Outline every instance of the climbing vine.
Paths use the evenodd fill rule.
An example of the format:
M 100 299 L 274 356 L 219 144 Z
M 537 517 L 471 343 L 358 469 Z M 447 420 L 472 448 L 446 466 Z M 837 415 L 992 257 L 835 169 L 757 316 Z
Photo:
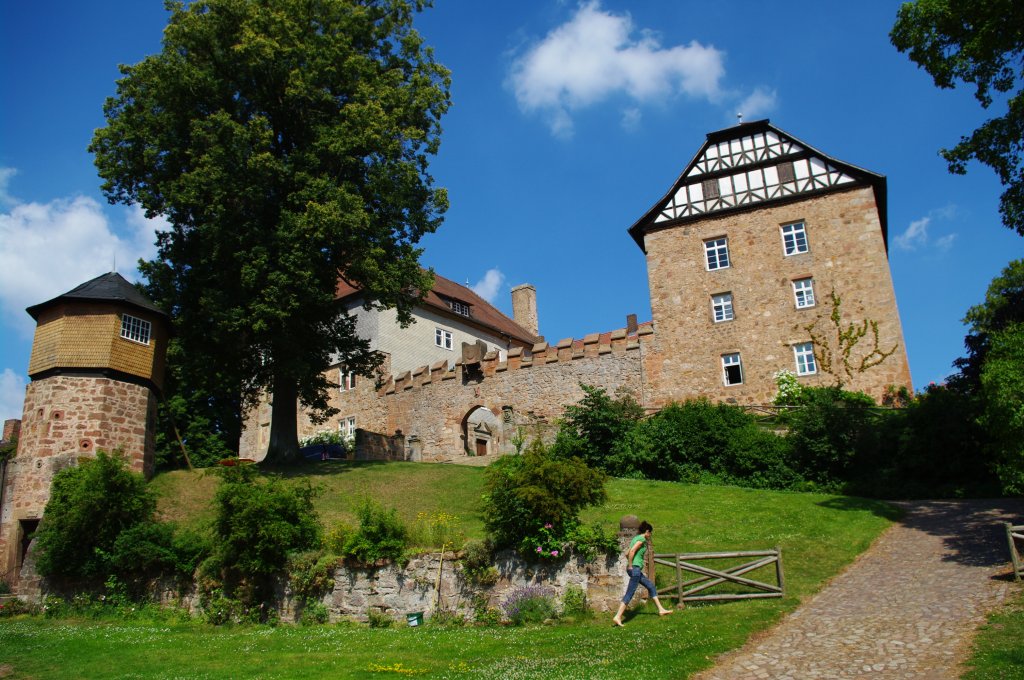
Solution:
M 826 329 L 818 329 L 818 324 L 826 317 L 819 317 L 812 323 L 804 327 L 813 342 L 815 359 L 820 370 L 835 377 L 837 386 L 842 386 L 844 379 L 852 379 L 855 374 L 860 374 L 881 363 L 897 351 L 898 343 L 894 344 L 890 350 L 882 350 L 879 334 L 879 321 L 864 318 L 859 322 L 844 324 L 841 311 L 842 299 L 833 288 L 829 296 L 831 311 L 827 317 L 830 323 Z M 861 349 L 855 352 L 859 345 Z

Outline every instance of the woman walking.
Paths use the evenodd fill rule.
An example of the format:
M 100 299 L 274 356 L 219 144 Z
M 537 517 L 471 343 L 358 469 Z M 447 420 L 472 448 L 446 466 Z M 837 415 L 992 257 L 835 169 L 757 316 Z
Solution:
M 646 552 L 653 530 L 651 523 L 644 521 L 639 525 L 637 534 L 632 540 L 627 553 L 627 572 L 630 578 L 625 594 L 613 619 L 614 626 L 623 627 L 622 617 L 639 584 L 645 587 L 658 608 L 658 612 L 660 616 L 671 614 L 671 610 L 664 608 L 659 599 L 654 584 L 642 572 Z

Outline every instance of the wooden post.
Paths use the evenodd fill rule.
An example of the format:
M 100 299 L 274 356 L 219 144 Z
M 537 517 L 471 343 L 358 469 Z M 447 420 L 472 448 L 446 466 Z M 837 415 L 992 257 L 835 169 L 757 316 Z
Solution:
M 781 550 L 781 546 L 776 546 L 775 549 L 777 553 L 776 560 L 777 581 L 783 596 L 785 595 L 784 580 L 782 564 Z
M 676 554 L 674 559 L 676 572 L 676 576 L 678 588 L 677 603 L 677 608 L 684 608 L 685 604 L 683 598 L 683 581 L 680 555 Z
M 1016 548 L 1013 532 L 1013 525 L 1008 522 L 1004 522 L 1006 530 L 1014 577 L 1016 581 L 1021 581 L 1021 569 L 1022 569 L 1020 557 Z

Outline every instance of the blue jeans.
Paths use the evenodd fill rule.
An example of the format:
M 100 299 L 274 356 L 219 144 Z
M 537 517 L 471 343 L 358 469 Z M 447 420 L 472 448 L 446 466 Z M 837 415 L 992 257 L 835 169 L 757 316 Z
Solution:
M 641 568 L 637 567 L 627 567 L 627 573 L 630 577 L 626 592 L 622 600 L 623 603 L 628 605 L 632 599 L 639 584 L 642 584 L 647 590 L 651 598 L 657 597 L 657 592 L 654 585 L 643 573 Z

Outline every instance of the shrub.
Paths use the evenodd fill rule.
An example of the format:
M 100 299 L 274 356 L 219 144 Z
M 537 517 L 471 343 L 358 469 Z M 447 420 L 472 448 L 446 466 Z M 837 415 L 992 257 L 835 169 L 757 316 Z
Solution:
M 788 440 L 791 446 L 794 467 L 803 478 L 827 488 L 836 489 L 847 479 L 859 451 L 865 448 L 873 420 L 872 408 L 875 404 L 871 397 L 859 392 L 850 392 L 834 387 L 804 387 L 798 404 L 801 408 L 786 411 L 784 421 L 789 429 Z
M 272 576 L 284 571 L 291 553 L 318 548 L 321 538 L 321 528 L 312 502 L 316 492 L 309 483 L 287 485 L 274 478 L 260 478 L 255 468 L 248 465 L 221 469 L 222 481 L 215 495 L 214 542 L 213 555 L 203 564 L 203 571 L 219 580 L 230 598 L 237 591 L 242 602 L 249 607 L 272 600 Z
M 403 559 L 408 541 L 408 531 L 398 516 L 396 509 L 386 509 L 369 499 L 365 499 L 357 510 L 357 516 L 360 523 L 359 528 L 348 537 L 344 546 L 343 555 L 354 559 L 364 564 L 371 564 L 379 560 L 390 560 L 399 561 Z
M 389 628 L 394 622 L 392 618 L 381 611 L 373 609 L 367 611 L 368 622 L 369 628 Z
M 498 625 L 501 621 L 501 612 L 497 608 L 491 607 L 487 596 L 482 594 L 476 594 L 472 596 L 471 602 L 474 614 L 474 622 L 481 625 Z
M 41 575 L 97 580 L 106 576 L 113 570 L 111 559 L 119 535 L 141 523 L 151 522 L 155 508 L 155 498 L 147 488 L 142 476 L 130 471 L 121 457 L 98 450 L 96 459 L 84 459 L 78 465 L 61 470 L 53 478 L 50 498 L 36 537 L 39 553 L 37 568 Z
M 19 599 L 15 598 L 4 603 L 0 603 L 0 618 L 6 618 L 21 615 L 38 615 L 41 611 L 39 605 L 27 603 Z
M 289 582 L 292 592 L 296 597 L 310 601 L 315 600 L 334 588 L 334 575 L 338 562 L 337 556 L 317 550 L 294 554 L 290 557 L 288 565 Z
M 527 586 L 514 589 L 502 603 L 502 610 L 506 618 L 515 625 L 520 625 L 528 623 L 540 623 L 556 616 L 556 611 L 552 591 L 548 588 L 541 586 Z
M 461 564 L 464 576 L 468 581 L 480 585 L 492 585 L 497 582 L 499 575 L 497 569 L 493 564 L 494 556 L 493 544 L 488 540 L 474 540 L 466 541 L 463 547 L 462 552 Z
M 589 615 L 590 610 L 585 591 L 579 585 L 573 584 L 569 584 L 566 588 L 562 598 L 562 616 L 581 618 Z
M 620 549 L 618 538 L 615 534 L 607 533 L 601 524 L 596 523 L 588 527 L 581 524 L 572 527 L 566 532 L 564 547 L 566 551 L 579 555 L 589 561 L 600 555 L 613 555 L 618 553 Z
M 355 530 L 351 525 L 343 522 L 338 522 L 332 526 L 325 536 L 324 542 L 324 546 L 327 551 L 331 553 L 340 555 L 344 554 L 345 545 Z
M 562 422 L 553 448 L 556 455 L 563 458 L 578 457 L 590 466 L 610 471 L 607 462 L 616 445 L 644 415 L 643 409 L 630 394 L 626 393 L 613 400 L 604 389 L 580 384 L 585 396 L 577 403 L 566 407 Z
M 329 619 L 329 612 L 326 606 L 321 601 L 315 600 L 305 600 L 300 613 L 300 621 L 302 625 L 310 625 L 327 623 Z
M 425 512 L 419 512 L 410 534 L 410 544 L 420 547 L 450 548 L 460 544 L 465 538 L 460 526 L 460 517 L 443 511 L 429 513 Z
M 503 456 L 486 469 L 484 504 L 483 510 L 485 525 L 497 547 L 517 547 L 525 538 L 538 535 L 544 524 L 551 524 L 554 537 L 564 536 L 567 529 L 578 524 L 578 513 L 585 507 L 602 503 L 606 497 L 605 487 L 606 475 L 599 470 L 591 469 L 579 458 L 556 458 L 541 442 L 536 441 L 520 456 Z
M 7 581 L 0 579 L 0 595 L 6 595 L 11 593 L 11 588 Z
M 465 626 L 466 620 L 464 616 L 454 609 L 439 607 L 430 615 L 429 624 L 433 626 L 452 628 Z

